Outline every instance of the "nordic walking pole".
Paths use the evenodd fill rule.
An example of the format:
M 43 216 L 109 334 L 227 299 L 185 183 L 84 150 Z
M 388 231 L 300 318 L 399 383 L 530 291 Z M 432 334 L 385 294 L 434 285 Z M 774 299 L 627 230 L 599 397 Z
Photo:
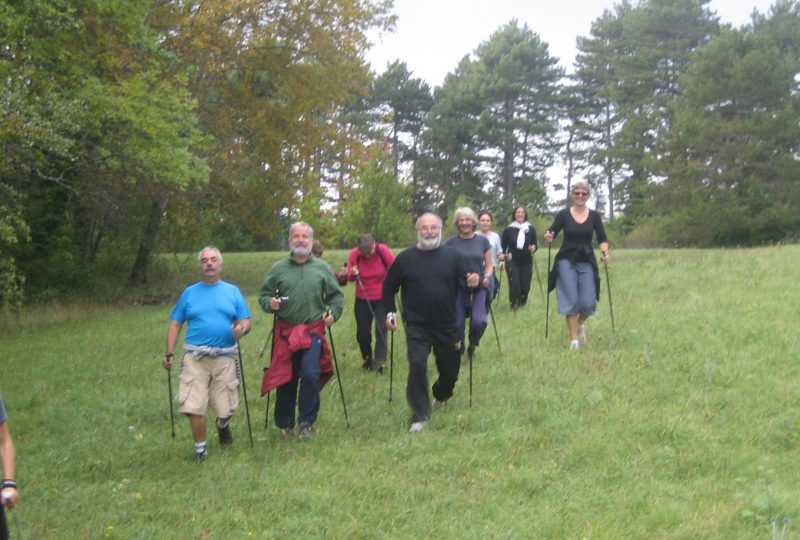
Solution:
M 469 407 L 472 408 L 472 397 L 473 365 L 473 350 L 471 346 L 467 349 L 469 364 Z
M 264 369 L 268 370 L 270 368 L 273 361 L 276 342 L 275 338 L 277 313 L 273 313 L 273 323 L 272 330 L 268 339 L 272 338 L 272 343 L 270 359 L 270 365 Z M 270 396 L 270 392 L 267 392 L 267 396 L 265 416 L 265 420 L 264 429 L 267 430 L 269 423 Z M 274 297 L 278 298 L 280 297 L 279 290 L 276 289 Z M 263 349 L 262 351 L 262 357 L 263 355 Z
M 269 345 L 272 338 L 272 333 L 271 331 L 267 338 L 263 347 L 259 353 L 259 359 L 263 359 L 264 354 L 266 350 Z
M 272 330 L 270 334 L 272 337 L 272 345 L 270 359 L 270 365 L 264 370 L 268 370 L 271 366 L 273 360 L 275 344 L 274 334 L 276 330 L 275 327 L 276 318 L 276 314 L 273 314 L 273 326 Z M 271 392 L 267 392 L 266 408 L 265 415 L 265 422 L 264 426 L 265 430 L 268 429 L 269 419 L 270 400 L 270 396 Z
M 168 379 L 168 385 L 170 413 L 171 427 L 171 435 L 174 440 L 176 435 L 175 430 L 174 416 L 173 405 L 173 397 L 171 379 L 171 369 L 167 369 Z
M 502 353 L 500 344 L 499 335 L 497 330 L 492 308 L 490 302 L 489 305 L 489 312 L 497 343 L 498 348 L 498 352 Z
M 331 352 L 333 357 L 335 370 L 340 391 L 341 398 L 346 422 L 348 429 L 350 428 L 349 417 L 347 412 L 345 400 L 343 392 L 343 388 L 341 380 L 341 375 L 339 370 L 331 328 L 327 326 L 331 348 Z M 325 316 L 330 315 L 329 309 Z
M 7 513 L 5 509 L 5 505 L 0 506 L 0 513 L 5 514 L 11 514 L 15 526 L 16 534 L 10 534 L 7 536 L 1 536 L 4 537 L 11 538 L 15 540 L 21 540 L 22 536 L 20 523 L 16 512 L 13 507 L 9 507 Z M 5 515 L 0 515 L 0 523 L 6 526 L 0 529 L 0 535 L 4 535 L 10 533 L 11 528 Z
M 237 348 L 239 364 L 239 369 L 241 380 L 242 386 L 245 405 L 246 415 L 248 427 L 248 431 L 251 448 L 253 448 L 252 430 L 247 396 L 244 369 L 241 350 L 240 344 L 237 338 Z
M 608 265 L 604 263 L 605 269 L 608 296 L 610 312 L 612 325 L 612 331 L 616 332 L 615 331 L 615 326 L 613 309 L 610 280 L 609 276 Z
M 508 252 L 508 247 L 504 253 L 504 256 L 503 260 L 498 263 L 499 274 L 498 281 L 498 289 L 502 287 L 502 280 L 503 270 L 505 269 L 507 256 Z
M 389 384 L 389 403 L 393 402 L 392 401 L 392 388 L 393 378 L 394 356 L 394 333 L 392 330 L 390 333 L 390 361 Z
M 549 292 L 550 294 L 549 287 L 549 276 L 551 269 L 550 267 L 551 263 L 551 252 L 552 242 L 548 246 L 548 291 L 546 297 L 546 322 L 545 335 L 546 339 L 548 338 L 549 322 L 549 307 L 550 299 Z

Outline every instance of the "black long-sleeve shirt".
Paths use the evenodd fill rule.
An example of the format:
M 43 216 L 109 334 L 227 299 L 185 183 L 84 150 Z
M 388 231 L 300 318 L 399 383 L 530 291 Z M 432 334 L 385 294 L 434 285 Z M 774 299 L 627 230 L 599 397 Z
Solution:
M 396 311 L 395 294 L 401 290 L 402 314 L 406 324 L 434 327 L 456 325 L 456 314 L 455 310 L 459 284 L 466 281 L 467 268 L 463 258 L 458 251 L 449 246 L 445 245 L 433 250 L 423 251 L 416 247 L 410 247 L 399 254 L 390 268 L 383 284 L 383 303 L 387 313 Z
M 599 272 L 595 256 L 592 247 L 592 235 L 596 234 L 598 244 L 608 242 L 600 213 L 589 209 L 589 215 L 583 223 L 576 222 L 569 209 L 562 209 L 556 216 L 549 230 L 555 237 L 562 229 L 564 233 L 562 245 L 556 255 L 554 264 L 548 277 L 548 292 L 555 289 L 558 272 L 558 262 L 563 259 L 568 259 L 574 262 L 587 262 L 591 264 L 594 274 L 596 298 L 599 299 L 600 289 Z
M 530 223 L 527 232 L 526 230 L 524 243 L 522 249 L 517 249 L 517 239 L 520 228 L 510 225 L 504 230 L 501 239 L 501 246 L 504 252 L 510 253 L 513 261 L 520 265 L 532 265 L 532 255 L 529 250 L 529 246 L 534 245 L 538 250 L 537 233 L 535 227 Z
M 576 222 L 569 209 L 562 209 L 556 216 L 549 230 L 556 236 L 563 230 L 564 235 L 562 244 L 557 255 L 557 259 L 566 257 L 576 261 L 595 262 L 594 256 L 592 252 L 592 236 L 596 234 L 598 244 L 608 241 L 602 221 L 602 216 L 594 210 L 589 209 L 588 218 L 582 223 Z

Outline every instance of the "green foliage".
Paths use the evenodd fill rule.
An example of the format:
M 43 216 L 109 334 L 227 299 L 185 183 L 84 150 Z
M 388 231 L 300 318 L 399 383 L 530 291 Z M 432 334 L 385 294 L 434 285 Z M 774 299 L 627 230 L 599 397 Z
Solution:
M 410 188 L 396 180 L 386 155 L 377 151 L 366 166 L 355 176 L 358 186 L 350 191 L 349 195 L 341 204 L 342 215 L 335 229 L 340 247 L 353 246 L 357 235 L 368 232 L 379 241 L 393 246 L 405 246 L 413 240 L 413 229 L 411 219 Z
M 3 99 L 0 141 L 6 149 L 2 170 L 5 181 L 26 197 L 25 218 L 31 228 L 31 245 L 20 245 L 16 255 L 34 293 L 61 290 L 85 281 L 92 274 L 94 261 L 104 242 L 111 244 L 121 257 L 139 251 L 145 264 L 153 250 L 151 235 L 156 234 L 161 215 L 152 213 L 153 201 L 167 199 L 171 190 L 205 179 L 209 171 L 197 148 L 207 142 L 197 127 L 194 103 L 186 88 L 186 79 L 171 57 L 158 49 L 158 37 L 146 26 L 147 5 L 132 1 L 75 3 L 66 1 L 34 2 L 3 4 L 4 47 L 15 52 L 0 59 L 0 69 L 10 89 Z
M 471 200 L 482 201 L 501 198 L 505 201 L 513 200 L 518 189 L 527 190 L 525 197 L 531 197 L 537 190 L 525 189 L 525 184 L 536 182 L 544 184 L 546 169 L 554 163 L 558 146 L 556 137 L 560 115 L 558 96 L 558 82 L 562 75 L 561 69 L 556 66 L 557 60 L 549 55 L 547 47 L 533 31 L 513 21 L 498 30 L 475 50 L 475 60 L 463 58 L 454 74 L 447 77 L 443 86 L 436 92 L 434 104 L 428 117 L 429 133 L 426 137 L 428 198 L 436 205 L 451 208 L 453 199 L 462 194 Z M 536 201 L 536 207 L 546 207 L 546 196 Z M 544 187 L 537 194 L 544 195 Z
M 418 181 L 417 174 L 418 166 L 417 162 L 420 140 L 426 116 L 431 107 L 433 99 L 429 85 L 420 79 L 412 77 L 405 63 L 397 61 L 388 65 L 386 71 L 375 79 L 370 95 L 371 101 L 378 108 L 382 123 L 389 123 L 390 127 L 387 139 L 391 141 L 395 176 L 400 177 L 399 171 L 401 162 L 408 162 L 410 166 L 410 184 L 415 185 Z M 409 141 L 405 142 L 406 137 Z
M 265 399 L 256 392 L 269 352 L 258 358 L 271 330 L 271 318 L 259 312 L 254 301 L 260 277 L 282 253 L 225 254 L 225 278 L 241 285 L 254 313 L 253 332 L 241 341 L 255 448 L 249 447 L 244 406 L 233 417 L 234 446 L 221 449 L 210 427 L 208 462 L 196 464 L 186 419 L 176 414 L 176 439 L 170 437 L 168 378 L 160 363 L 171 304 L 117 309 L 55 305 L 29 312 L 0 342 L 0 355 L 4 359 L 3 394 L 17 450 L 17 477 L 23 497 L 15 512 L 25 538 L 69 539 L 80 538 L 486 538 L 768 538 L 786 522 L 786 539 L 800 533 L 800 472 L 796 466 L 800 439 L 796 358 L 790 353 L 800 346 L 794 326 L 798 296 L 794 269 L 800 264 L 800 246 L 764 249 L 724 250 L 614 250 L 610 267 L 617 332 L 612 332 L 604 288 L 597 315 L 588 321 L 588 346 L 570 354 L 563 320 L 551 312 L 549 339 L 544 338 L 544 302 L 535 287 L 527 308 L 511 312 L 504 293 L 492 307 L 503 351 L 499 354 L 490 328 L 473 362 L 473 401 L 469 407 L 466 360 L 452 400 L 434 413 L 423 434 L 407 434 L 408 408 L 402 395 L 408 368 L 402 327 L 394 337 L 394 400 L 388 403 L 389 379 L 361 372 L 352 311 L 348 310 L 332 329 L 351 426 L 346 428 L 336 379 L 324 387 L 316 437 L 308 441 L 284 440 L 273 426 L 263 430 Z M 352 305 L 354 287 L 346 287 L 346 307 Z M 189 272 L 183 285 L 193 282 L 197 274 Z
M 11 188 L 0 181 L 0 251 L 5 254 L 0 260 L 0 313 L 6 314 L 16 312 L 21 308 L 23 300 L 24 275 L 19 272 L 16 261 L 12 254 L 12 248 L 29 239 L 30 233 L 30 228 L 23 218 L 21 205 L 18 194 Z
M 150 21 L 164 34 L 163 46 L 189 66 L 189 86 L 199 105 L 200 126 L 215 139 L 208 149 L 211 176 L 209 184 L 190 196 L 191 204 L 205 208 L 203 228 L 212 236 L 232 238 L 232 248 L 278 249 L 286 227 L 287 215 L 296 214 L 298 195 L 319 187 L 322 191 L 321 205 L 327 206 L 339 196 L 340 186 L 359 165 L 370 133 L 361 120 L 363 102 L 370 85 L 369 71 L 362 57 L 369 29 L 389 29 L 393 24 L 388 1 L 337 0 L 311 7 L 308 2 L 265 2 L 258 0 L 163 2 L 151 15 Z
M 526 25 L 519 27 L 515 20 L 502 27 L 476 49 L 476 54 L 479 65 L 479 91 L 483 105 L 476 133 L 482 143 L 481 152 L 495 171 L 494 180 L 503 199 L 512 199 L 520 184 L 542 179 L 546 169 L 554 163 L 558 147 L 556 135 L 561 114 L 558 101 L 558 83 L 564 72 L 557 65 L 557 59 L 550 56 L 547 45 Z
M 764 18 L 752 29 L 726 30 L 696 53 L 685 78 L 686 94 L 675 103 L 675 124 L 670 141 L 675 160 L 667 164 L 668 180 L 652 188 L 652 197 L 662 203 L 653 209 L 654 215 L 661 216 L 665 235 L 676 245 L 754 245 L 785 240 L 800 232 L 800 218 L 795 210 L 800 201 L 800 188 L 797 181 L 800 170 L 796 157 L 800 151 L 800 127 L 797 122 L 800 105 L 796 75 L 800 67 L 797 53 L 800 49 L 800 12 L 797 5 L 777 4 L 770 18 Z

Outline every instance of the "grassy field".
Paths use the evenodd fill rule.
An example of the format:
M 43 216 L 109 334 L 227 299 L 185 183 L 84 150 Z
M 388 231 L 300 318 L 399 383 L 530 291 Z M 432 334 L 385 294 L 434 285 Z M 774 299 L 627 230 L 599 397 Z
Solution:
M 563 320 L 551 305 L 550 338 L 544 339 L 545 303 L 534 280 L 529 306 L 517 313 L 509 311 L 505 288 L 494 311 L 503 351 L 499 353 L 490 328 L 475 357 L 473 404 L 469 408 L 466 364 L 454 397 L 420 435 L 408 435 L 404 386 L 407 369 L 402 331 L 395 338 L 394 401 L 388 403 L 389 377 L 361 372 L 352 316 L 352 286 L 348 286 L 345 314 L 333 332 L 351 427 L 347 429 L 335 380 L 325 387 L 316 437 L 310 441 L 284 440 L 274 427 L 264 430 L 265 399 L 258 396 L 261 372 L 268 358 L 258 358 L 272 321 L 259 310 L 255 296 L 265 271 L 280 254 L 226 254 L 225 278 L 242 286 L 254 313 L 254 331 L 242 341 L 255 446 L 249 448 L 244 407 L 233 419 L 235 445 L 223 452 L 213 437 L 207 462 L 194 463 L 187 422 L 176 416 L 177 438 L 170 437 L 167 377 L 160 364 L 171 302 L 122 308 L 37 307 L 14 326 L 2 329 L 0 380 L 18 452 L 18 478 L 23 498 L 17 512 L 24 539 L 122 538 L 127 539 L 370 538 L 797 538 L 800 533 L 800 378 L 798 329 L 800 246 L 740 250 L 616 250 L 610 270 L 617 332 L 612 332 L 605 288 L 597 316 L 588 322 L 589 346 L 571 354 Z M 153 298 L 175 295 L 194 278 L 192 262 L 179 278 L 161 276 L 153 288 Z M 337 268 L 344 260 L 344 252 L 329 252 L 324 256 Z M 536 260 L 543 272 L 547 257 L 539 253 Z

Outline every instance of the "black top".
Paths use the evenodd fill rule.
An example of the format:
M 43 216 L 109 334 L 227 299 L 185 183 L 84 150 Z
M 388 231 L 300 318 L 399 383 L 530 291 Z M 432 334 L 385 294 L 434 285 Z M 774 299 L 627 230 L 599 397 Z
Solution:
M 592 252 L 592 236 L 596 232 L 598 244 L 608 241 L 600 214 L 593 210 L 589 209 L 589 215 L 583 223 L 576 222 L 568 208 L 559 211 L 549 229 L 555 237 L 563 230 L 564 234 L 562 245 L 557 255 L 557 259 L 568 257 L 574 262 L 594 262 L 594 256 Z
M 503 251 L 512 255 L 512 261 L 518 264 L 523 264 L 532 265 L 532 255 L 528 249 L 530 245 L 535 245 L 538 249 L 537 234 L 535 227 L 529 223 L 529 227 L 525 235 L 525 241 L 521 250 L 517 248 L 517 240 L 520 228 L 510 225 L 504 230 L 501 239 L 501 246 Z
M 491 244 L 487 238 L 477 234 L 469 239 L 465 239 L 459 236 L 452 237 L 447 241 L 447 245 L 452 247 L 461 253 L 470 272 L 478 273 L 480 277 L 480 281 L 482 281 L 485 273 L 485 253 L 491 250 Z
M 554 237 L 563 230 L 564 238 L 548 277 L 548 292 L 555 289 L 558 273 L 558 262 L 562 259 L 568 259 L 574 262 L 587 262 L 591 264 L 594 275 L 596 297 L 599 301 L 600 291 L 599 271 L 592 247 L 592 235 L 596 233 L 598 243 L 608 242 L 602 221 L 601 215 L 596 211 L 589 209 L 589 215 L 583 223 L 577 223 L 568 208 L 560 211 L 556 216 L 549 230 L 553 233 Z
M 416 247 L 410 247 L 400 253 L 390 267 L 383 284 L 383 304 L 387 313 L 396 311 L 395 295 L 402 286 L 401 297 L 404 319 L 407 324 L 439 327 L 456 325 L 456 315 L 455 308 L 459 284 L 465 281 L 468 269 L 461 254 L 450 246 L 445 245 L 433 250 L 423 251 Z

